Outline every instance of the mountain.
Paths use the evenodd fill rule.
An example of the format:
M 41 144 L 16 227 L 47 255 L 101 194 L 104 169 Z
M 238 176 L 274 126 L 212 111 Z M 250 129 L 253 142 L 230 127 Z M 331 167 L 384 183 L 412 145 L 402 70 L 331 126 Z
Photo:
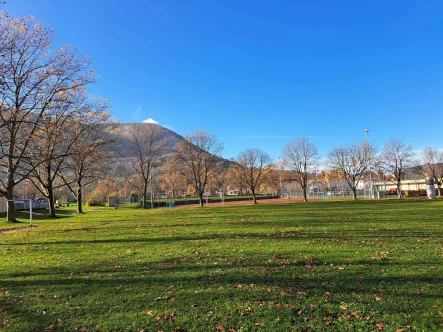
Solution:
M 131 143 L 130 139 L 126 133 L 130 130 L 131 126 L 140 125 L 140 123 L 117 123 L 116 126 L 117 126 L 116 131 L 119 139 L 116 145 L 115 150 L 117 157 L 121 159 L 131 158 L 135 157 L 135 156 L 129 147 L 130 147 Z M 151 126 L 160 126 L 160 139 L 164 140 L 166 143 L 162 152 L 162 155 L 166 157 L 171 156 L 176 151 L 176 147 L 179 142 L 185 141 L 185 138 L 171 130 L 156 124 L 148 123 L 142 123 L 142 125 Z M 232 162 L 223 158 L 218 159 L 223 162 L 226 168 Z
M 131 141 L 126 134 L 132 126 L 136 125 L 136 123 L 118 123 L 116 130 L 119 140 L 116 147 L 116 153 L 119 158 L 129 158 L 134 157 L 131 151 L 130 147 Z M 172 155 L 175 151 L 178 143 L 185 140 L 184 137 L 164 127 L 160 126 L 160 139 L 165 140 L 166 143 L 162 154 L 166 156 Z M 143 123 L 143 125 L 150 126 L 157 126 L 156 124 L 148 123 Z M 141 125 L 138 122 L 137 125 Z

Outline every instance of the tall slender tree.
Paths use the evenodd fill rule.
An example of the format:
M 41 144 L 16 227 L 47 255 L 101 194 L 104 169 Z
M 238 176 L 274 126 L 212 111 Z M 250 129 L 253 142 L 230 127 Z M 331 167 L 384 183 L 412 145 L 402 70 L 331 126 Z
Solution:
M 252 149 L 248 149 L 238 155 L 236 159 L 236 163 L 238 164 L 238 170 L 241 174 L 241 178 L 242 178 L 246 186 L 250 191 L 253 197 L 253 203 L 257 205 L 256 192 L 265 181 L 267 172 L 270 168 L 271 160 L 270 156 L 264 151 L 259 149 L 254 148 Z
M 143 199 L 142 206 L 146 209 L 147 201 L 147 195 L 148 187 L 152 180 L 152 173 L 155 167 L 159 167 L 163 156 L 162 152 L 163 152 L 165 145 L 165 141 L 162 136 L 162 129 L 158 124 L 150 123 L 137 123 L 130 126 L 127 134 L 130 141 L 129 148 L 134 156 L 130 166 L 135 173 L 135 176 L 131 176 L 126 179 L 140 192 L 142 193 Z
M 310 177 L 318 170 L 319 164 L 319 158 L 318 151 L 315 145 L 306 138 L 300 138 L 302 139 L 294 140 L 286 145 L 283 150 L 283 159 L 288 168 L 294 172 L 294 178 L 301 186 L 303 193 L 304 201 L 307 202 L 307 190 Z
M 218 164 L 223 148 L 222 143 L 218 141 L 215 134 L 209 133 L 205 130 L 200 128 L 184 136 L 186 139 L 178 144 L 175 158 L 181 173 L 194 188 L 199 196 L 200 206 L 204 206 L 204 202 L 203 198 L 209 178 L 217 169 Z
M 411 168 L 417 165 L 417 161 L 414 159 L 415 155 L 411 145 L 407 145 L 404 141 L 398 138 L 391 138 L 386 144 L 380 156 L 380 165 L 389 176 L 390 181 L 396 185 L 398 197 L 402 199 L 403 195 L 401 185 L 401 183 L 405 176 L 405 171 L 409 168 Z

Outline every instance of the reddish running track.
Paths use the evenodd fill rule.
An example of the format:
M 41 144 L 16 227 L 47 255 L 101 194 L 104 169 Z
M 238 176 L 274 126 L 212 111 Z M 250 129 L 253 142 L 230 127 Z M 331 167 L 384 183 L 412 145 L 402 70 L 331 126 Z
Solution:
M 303 198 L 290 198 L 292 199 L 284 198 L 275 198 L 273 199 L 261 199 L 257 200 L 258 204 L 263 203 L 288 203 L 303 202 Z M 204 205 L 206 206 L 211 206 L 232 205 L 237 205 L 241 204 L 246 205 L 251 205 L 252 203 L 252 199 L 250 200 L 232 201 L 228 201 L 224 203 L 216 202 L 218 203 L 210 203 Z M 175 206 L 175 208 L 196 207 L 200 206 L 199 205 L 198 203 L 197 204 L 179 205 Z

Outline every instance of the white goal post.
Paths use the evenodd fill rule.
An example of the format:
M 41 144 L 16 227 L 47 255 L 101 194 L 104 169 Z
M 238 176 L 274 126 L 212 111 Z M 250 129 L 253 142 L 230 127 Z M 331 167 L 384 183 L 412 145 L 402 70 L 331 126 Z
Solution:
M 8 207 L 8 202 L 14 202 L 14 206 L 15 204 L 15 202 L 23 202 L 24 208 L 24 210 L 28 210 L 29 208 L 30 222 L 30 226 L 32 226 L 33 219 L 32 212 L 33 204 L 33 200 L 31 199 L 23 199 L 11 200 L 4 199 L 0 200 L 0 209 L 3 213 L 5 208 L 7 215 L 7 219 L 9 214 Z M 29 205 L 26 209 L 25 204 L 26 203 Z

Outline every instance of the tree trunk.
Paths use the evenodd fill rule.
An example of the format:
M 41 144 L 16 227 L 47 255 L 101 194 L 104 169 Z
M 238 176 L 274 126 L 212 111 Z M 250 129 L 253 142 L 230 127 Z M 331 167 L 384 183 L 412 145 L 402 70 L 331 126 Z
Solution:
M 355 201 L 357 198 L 357 189 L 356 188 L 352 188 L 353 198 Z
M 307 202 L 307 192 L 306 188 L 303 188 L 303 194 L 304 202 Z
M 144 183 L 143 192 L 143 197 L 142 208 L 144 209 L 146 208 L 147 194 L 147 182 Z
M 199 202 L 201 207 L 205 206 L 204 205 L 203 194 L 204 194 L 203 192 L 199 192 Z
M 8 223 L 12 223 L 16 222 L 16 213 L 13 198 L 14 200 L 14 189 L 15 185 L 14 181 L 15 171 L 13 165 L 13 160 L 12 156 L 9 156 L 8 159 L 7 185 L 6 192 L 6 198 L 8 201 L 7 206 L 8 204 Z M 11 154 L 14 150 L 15 144 L 15 137 L 11 137 L 11 140 L 9 144 L 9 151 Z M 15 126 L 13 123 L 13 130 L 15 130 Z
M 257 204 L 257 202 L 256 195 L 254 190 L 251 190 L 253 198 L 253 204 Z
M 397 190 L 398 198 L 402 198 L 403 197 L 401 189 L 401 184 L 399 183 L 397 183 Z
M 441 188 L 442 187 L 438 186 L 438 197 L 441 197 Z
M 79 185 L 77 191 L 77 213 L 81 214 L 82 212 L 83 214 L 82 203 L 82 188 L 80 184 Z
M 50 217 L 55 217 L 56 215 L 55 205 L 53 189 L 52 187 L 50 188 L 48 188 L 48 192 L 49 206 Z
M 8 214 L 8 220 L 6 220 L 10 223 L 12 223 L 16 222 L 16 213 L 13 198 L 14 200 L 13 191 L 11 187 L 8 187 L 7 190 L 6 195 L 6 199 L 8 200 L 7 204 Z

